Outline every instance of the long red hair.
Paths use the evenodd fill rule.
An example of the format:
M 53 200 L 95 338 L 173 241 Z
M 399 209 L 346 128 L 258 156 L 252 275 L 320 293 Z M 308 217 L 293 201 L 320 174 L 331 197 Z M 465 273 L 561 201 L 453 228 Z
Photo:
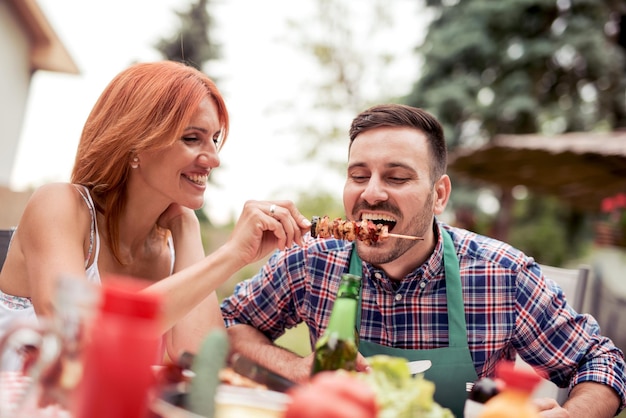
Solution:
M 217 107 L 223 145 L 228 135 L 229 125 L 229 116 L 223 97 L 212 80 L 200 71 L 188 65 L 172 61 L 136 64 L 119 73 L 108 85 L 100 96 L 89 115 L 82 132 L 71 177 L 72 183 L 85 185 L 90 189 L 98 210 L 104 214 L 109 246 L 119 261 L 119 218 L 126 201 L 126 191 L 131 159 L 135 153 L 166 148 L 178 140 L 202 100 L 207 97 L 213 100 Z

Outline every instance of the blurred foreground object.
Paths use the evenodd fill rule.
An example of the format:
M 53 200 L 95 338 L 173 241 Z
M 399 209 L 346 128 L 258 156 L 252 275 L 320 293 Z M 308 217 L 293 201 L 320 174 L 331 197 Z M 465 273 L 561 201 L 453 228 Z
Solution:
M 94 331 L 86 348 L 83 378 L 77 390 L 72 412 L 73 418 L 138 418 L 146 415 L 148 406 L 148 393 L 154 382 L 152 365 L 158 362 L 161 339 L 160 324 L 161 302 L 159 297 L 154 294 L 141 293 L 142 284 L 134 279 L 118 276 L 113 276 L 104 281 L 102 288 L 102 301 L 94 322 Z
M 498 377 L 505 383 L 499 394 L 498 394 L 486 402 L 483 410 L 478 418 L 540 418 L 538 410 L 531 402 L 531 396 L 533 391 L 541 381 L 541 377 L 532 370 L 522 369 L 516 369 L 514 362 L 502 362 L 497 367 L 496 372 Z
M 366 373 L 352 373 L 359 379 L 365 382 L 374 390 L 379 411 L 377 418 L 454 418 L 451 410 L 440 405 L 434 400 L 434 396 L 436 388 L 434 383 L 424 378 L 423 374 L 412 375 L 408 361 L 404 358 L 385 355 L 377 355 L 366 358 L 371 370 Z
M 290 391 L 292 401 L 288 406 L 284 418 L 376 418 L 378 411 L 375 394 L 370 385 L 357 378 L 352 374 L 342 372 L 324 371 L 315 375 L 308 384 L 299 386 Z

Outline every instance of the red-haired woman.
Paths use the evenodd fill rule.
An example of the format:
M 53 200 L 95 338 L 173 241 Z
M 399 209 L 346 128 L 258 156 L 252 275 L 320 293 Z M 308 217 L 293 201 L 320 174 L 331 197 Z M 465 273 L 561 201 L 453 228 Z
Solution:
M 212 254 L 204 256 L 198 220 L 193 211 L 203 206 L 208 175 L 221 163 L 218 154 L 228 135 L 229 119 L 224 100 L 212 80 L 192 67 L 169 61 L 133 65 L 116 76 L 104 90 L 87 119 L 80 141 L 70 183 L 48 184 L 37 190 L 27 205 L 13 238 L 0 278 L 0 334 L 17 318 L 32 318 L 52 315 L 55 280 L 64 275 L 84 277 L 93 283 L 101 283 L 110 275 L 126 275 L 155 281 L 147 290 L 164 295 L 164 332 L 167 351 L 171 358 L 177 358 L 184 351 L 195 351 L 209 329 L 224 326 L 214 290 L 243 266 L 261 259 L 274 249 L 299 244 L 310 223 L 289 201 L 263 202 L 247 201 L 229 240 Z

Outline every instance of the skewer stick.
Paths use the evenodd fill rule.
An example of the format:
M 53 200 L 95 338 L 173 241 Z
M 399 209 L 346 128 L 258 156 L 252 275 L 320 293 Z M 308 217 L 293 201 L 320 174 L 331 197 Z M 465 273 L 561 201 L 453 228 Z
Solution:
M 398 238 L 413 240 L 424 240 L 424 238 L 422 237 L 412 236 L 400 234 L 390 233 L 385 234 L 389 237 L 393 237 Z

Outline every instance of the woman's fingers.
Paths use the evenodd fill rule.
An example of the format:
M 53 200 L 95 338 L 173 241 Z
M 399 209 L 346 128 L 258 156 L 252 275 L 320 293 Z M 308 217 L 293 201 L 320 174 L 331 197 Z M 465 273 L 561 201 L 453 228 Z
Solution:
M 289 248 L 292 244 L 303 245 L 302 237 L 310 227 L 310 221 L 299 212 L 293 202 L 289 201 L 274 201 L 272 202 L 258 202 L 262 205 L 265 204 L 267 209 L 267 214 L 281 224 L 280 228 L 272 230 L 278 241 L 277 245 L 279 249 Z

